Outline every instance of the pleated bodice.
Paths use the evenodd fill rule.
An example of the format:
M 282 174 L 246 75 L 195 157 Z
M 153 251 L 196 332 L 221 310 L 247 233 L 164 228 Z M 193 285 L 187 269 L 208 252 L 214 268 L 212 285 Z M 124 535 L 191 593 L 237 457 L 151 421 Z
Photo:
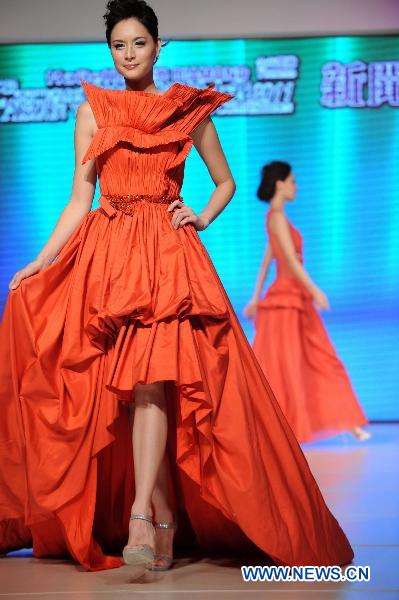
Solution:
M 180 194 L 184 173 L 184 163 L 193 144 L 190 134 L 202 120 L 223 103 L 230 99 L 232 95 L 213 90 L 213 84 L 204 89 L 196 88 L 177 83 L 173 84 L 165 93 L 159 95 L 141 91 L 115 90 L 107 89 L 82 81 L 82 86 L 92 108 L 98 128 L 84 157 L 82 163 L 95 158 L 102 195 L 113 194 L 147 194 L 176 196 Z

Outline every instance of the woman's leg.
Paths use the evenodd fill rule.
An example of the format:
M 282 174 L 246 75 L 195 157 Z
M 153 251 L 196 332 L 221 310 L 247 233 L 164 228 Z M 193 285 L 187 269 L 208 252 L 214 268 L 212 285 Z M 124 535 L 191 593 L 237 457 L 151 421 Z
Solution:
M 172 522 L 175 516 L 175 500 L 173 487 L 171 477 L 168 454 L 165 451 L 160 467 L 157 480 L 154 489 L 152 497 L 152 503 L 154 511 L 154 519 L 158 522 Z
M 132 435 L 135 478 L 135 497 L 131 512 L 135 514 L 141 514 L 152 515 L 152 497 L 158 476 L 159 469 L 165 453 L 167 434 L 167 418 L 164 388 L 164 382 L 157 382 L 149 385 L 136 385 L 134 390 L 135 396 Z M 155 550 L 154 531 L 151 525 L 143 520 L 130 520 L 128 545 L 148 544 Z
M 174 493 L 170 469 L 168 454 L 165 452 L 163 460 L 160 467 L 156 484 L 153 492 L 152 501 L 154 512 L 154 520 L 158 523 L 166 523 L 171 524 L 176 522 L 176 501 Z M 151 566 L 163 570 L 170 567 L 173 557 L 173 542 L 175 531 L 174 527 L 168 528 L 157 528 L 155 537 L 156 555 L 155 559 Z

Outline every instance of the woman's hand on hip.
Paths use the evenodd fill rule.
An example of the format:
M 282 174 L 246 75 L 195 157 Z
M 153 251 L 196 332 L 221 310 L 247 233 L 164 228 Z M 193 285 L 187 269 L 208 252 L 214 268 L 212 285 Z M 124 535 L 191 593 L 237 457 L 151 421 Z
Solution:
M 186 205 L 180 200 L 175 200 L 169 205 L 168 210 L 170 212 L 174 211 L 171 221 L 172 226 L 176 229 L 190 223 L 193 224 L 197 231 L 202 231 L 209 225 L 209 221 L 205 217 L 201 217 L 194 212 L 193 209 Z

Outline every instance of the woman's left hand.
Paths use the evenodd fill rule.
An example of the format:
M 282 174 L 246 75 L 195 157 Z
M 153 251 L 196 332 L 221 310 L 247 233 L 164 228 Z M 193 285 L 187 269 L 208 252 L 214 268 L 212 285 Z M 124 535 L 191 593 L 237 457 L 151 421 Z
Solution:
M 169 212 L 174 211 L 174 213 L 171 220 L 172 226 L 176 229 L 192 222 L 197 231 L 202 231 L 209 225 L 209 221 L 205 217 L 201 217 L 196 214 L 193 209 L 183 203 L 179 200 L 175 200 L 169 205 L 168 210 Z
M 248 318 L 254 320 L 256 317 L 258 306 L 258 300 L 254 299 L 250 299 L 252 300 L 244 307 L 243 314 Z

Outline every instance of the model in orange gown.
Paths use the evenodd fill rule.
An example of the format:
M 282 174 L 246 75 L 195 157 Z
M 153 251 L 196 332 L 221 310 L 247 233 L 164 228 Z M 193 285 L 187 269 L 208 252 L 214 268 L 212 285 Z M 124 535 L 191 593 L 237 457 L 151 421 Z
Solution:
M 91 571 L 122 566 L 120 554 L 128 538 L 130 513 L 136 489 L 128 406 L 135 401 L 137 385 L 165 382 L 168 423 L 167 447 L 179 522 L 176 546 L 245 551 L 259 549 L 277 563 L 291 565 L 342 565 L 350 562 L 354 554 L 342 529 L 326 505 L 305 458 L 252 351 L 207 252 L 192 222 L 175 228 L 167 205 L 180 195 L 185 161 L 193 142 L 191 133 L 231 96 L 209 88 L 200 89 L 175 82 L 163 95 L 137 89 L 113 90 L 82 82 L 98 127 L 82 161 L 95 160 L 100 186 L 100 207 L 87 213 L 52 263 L 24 280 L 8 294 L 0 331 L 0 478 L 0 550 L 4 552 L 32 545 L 35 557 L 68 555 Z
M 271 207 L 268 212 L 266 227 L 269 241 L 253 298 L 244 311 L 247 316 L 255 317 L 255 333 L 253 348 L 258 360 L 289 423 L 299 442 L 306 442 L 351 430 L 356 437 L 362 441 L 371 435 L 360 427 L 368 421 L 355 395 L 344 366 L 338 358 L 314 303 L 320 308 L 328 308 L 327 298 L 314 284 L 303 268 L 303 247 L 301 234 L 289 221 L 284 213 L 285 202 L 294 200 L 296 189 L 294 177 L 289 164 L 276 161 L 264 167 L 262 181 L 257 195 L 264 200 L 271 200 Z M 276 264 L 276 278 L 261 299 L 260 294 L 272 258 Z M 272 219 L 277 217 L 273 225 Z

